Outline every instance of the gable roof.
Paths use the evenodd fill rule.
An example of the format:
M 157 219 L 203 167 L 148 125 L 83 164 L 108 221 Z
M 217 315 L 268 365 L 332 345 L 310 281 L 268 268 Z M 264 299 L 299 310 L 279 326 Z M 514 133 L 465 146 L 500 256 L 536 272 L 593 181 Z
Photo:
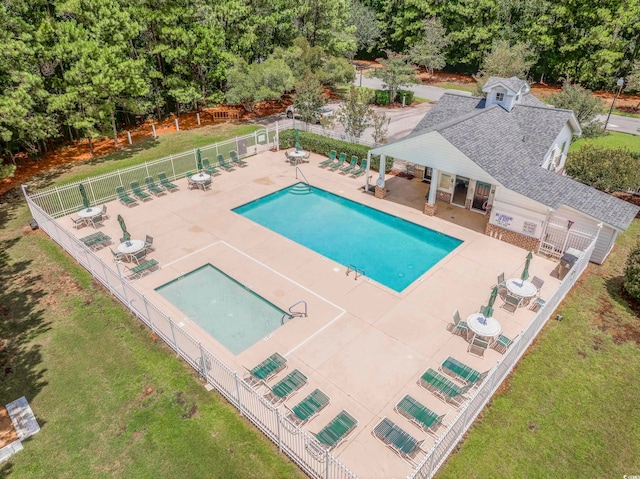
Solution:
M 519 93 L 524 89 L 525 93 L 529 91 L 529 86 L 527 82 L 518 78 L 514 76 L 509 78 L 490 77 L 487 81 L 483 87 L 482 91 L 487 91 L 491 89 L 496 86 L 501 86 L 515 93 Z
M 573 113 L 563 110 L 525 106 L 519 115 L 508 112 L 497 105 L 479 109 L 479 98 L 444 94 L 444 105 L 438 110 L 438 104 L 423 119 L 412 133 L 399 141 L 376 148 L 371 153 L 394 156 L 394 144 L 398 148 L 402 142 L 409 141 L 413 142 L 421 136 L 436 131 L 462 153 L 505 187 L 553 209 L 566 205 L 620 230 L 626 229 L 639 210 L 637 207 L 566 177 L 540 167 L 540 163 L 550 144 L 545 141 L 552 142 Z M 458 117 L 448 117 L 446 121 L 437 121 L 445 117 L 445 112 L 458 111 Z M 534 127 L 530 127 L 530 121 L 534 121 Z M 459 99 L 445 98 L 455 96 Z

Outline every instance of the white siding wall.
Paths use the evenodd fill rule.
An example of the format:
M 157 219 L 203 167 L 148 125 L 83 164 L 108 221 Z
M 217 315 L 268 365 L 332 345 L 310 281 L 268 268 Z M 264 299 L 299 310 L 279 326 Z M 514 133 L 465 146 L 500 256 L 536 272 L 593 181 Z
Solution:
M 601 230 L 593 252 L 591 256 L 590 261 L 598 264 L 602 264 L 610 252 L 614 245 L 617 237 L 617 231 L 607 226 L 603 226 Z
M 548 208 L 542 204 L 513 191 L 509 190 L 501 186 L 497 186 L 495 194 L 495 201 L 511 205 L 528 210 L 536 214 L 540 214 L 547 216 L 549 212 Z
M 507 189 L 503 187 L 497 186 L 489 220 L 490 223 L 503 228 L 532 237 L 539 238 L 541 237 L 549 211 L 545 206 L 539 203 Z M 535 224 L 535 228 L 531 227 Z
M 541 166 L 548 170 L 550 162 L 554 159 L 552 156 L 555 149 L 560 152 L 561 156 L 559 163 L 555 169 L 556 171 L 564 168 L 567 153 L 573 136 L 573 132 L 569 125 L 568 121 L 558 135 L 547 152 Z M 565 146 L 564 150 L 560 150 L 564 142 Z

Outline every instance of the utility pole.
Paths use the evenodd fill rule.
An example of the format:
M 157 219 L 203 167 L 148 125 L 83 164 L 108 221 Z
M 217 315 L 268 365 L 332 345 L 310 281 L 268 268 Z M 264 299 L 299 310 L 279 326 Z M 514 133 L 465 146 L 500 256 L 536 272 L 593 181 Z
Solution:
M 610 108 L 604 125 L 604 129 L 606 130 L 614 105 L 624 85 L 624 78 L 619 78 L 616 84 L 619 88 L 615 95 Z

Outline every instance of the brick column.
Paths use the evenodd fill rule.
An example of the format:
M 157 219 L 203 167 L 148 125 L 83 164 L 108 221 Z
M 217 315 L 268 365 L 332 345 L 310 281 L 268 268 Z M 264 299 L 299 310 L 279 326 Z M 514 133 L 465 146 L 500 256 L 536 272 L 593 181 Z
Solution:
M 386 194 L 386 190 L 385 188 L 381 188 L 377 186 L 375 186 L 375 189 L 374 196 L 381 199 L 385 198 Z
M 428 203 L 425 203 L 423 213 L 426 215 L 431 216 L 435 216 L 437 209 L 437 205 L 435 204 L 432 205 Z

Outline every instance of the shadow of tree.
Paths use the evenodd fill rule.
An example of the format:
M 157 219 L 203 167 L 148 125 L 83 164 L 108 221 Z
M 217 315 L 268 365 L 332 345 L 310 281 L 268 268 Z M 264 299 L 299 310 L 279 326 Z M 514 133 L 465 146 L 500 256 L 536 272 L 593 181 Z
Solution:
M 605 286 L 610 298 L 621 306 L 630 314 L 640 317 L 640 306 L 633 298 L 628 295 L 624 289 L 624 276 L 615 276 L 605 280 Z
M 0 389 L 0 404 L 6 404 L 24 395 L 30 402 L 47 383 L 42 379 L 46 370 L 42 365 L 43 360 L 40 345 L 34 343 L 39 336 L 50 329 L 50 324 L 45 320 L 44 311 L 39 302 L 45 295 L 42 277 L 36 272 L 31 260 L 13 261 L 10 255 L 11 248 L 19 242 L 22 238 L 14 238 L 0 242 L 0 284 L 4 286 L 0 292 L 0 375 L 2 387 Z

